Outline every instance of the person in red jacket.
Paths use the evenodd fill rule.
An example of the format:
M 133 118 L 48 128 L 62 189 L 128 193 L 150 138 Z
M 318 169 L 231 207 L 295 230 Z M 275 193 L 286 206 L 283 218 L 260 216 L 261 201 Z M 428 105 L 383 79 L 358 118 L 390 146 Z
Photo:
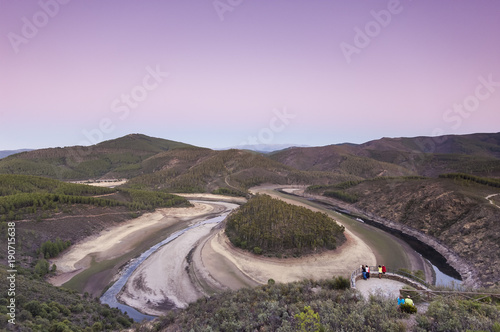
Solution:
M 382 272 L 385 276 L 386 270 L 386 269 L 385 265 L 382 265 Z

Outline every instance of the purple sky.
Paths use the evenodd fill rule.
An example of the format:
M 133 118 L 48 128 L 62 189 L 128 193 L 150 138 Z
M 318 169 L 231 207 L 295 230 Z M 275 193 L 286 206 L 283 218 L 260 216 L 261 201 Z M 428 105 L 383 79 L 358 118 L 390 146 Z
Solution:
M 35 148 L 89 144 L 133 133 L 139 133 L 214 148 L 250 143 L 323 145 L 346 142 L 360 143 L 381 137 L 422 136 L 500 131 L 500 1 L 416 1 L 327 1 L 285 0 L 263 1 L 237 0 L 204 1 L 44 0 L 38 1 L 0 0 L 0 149 Z

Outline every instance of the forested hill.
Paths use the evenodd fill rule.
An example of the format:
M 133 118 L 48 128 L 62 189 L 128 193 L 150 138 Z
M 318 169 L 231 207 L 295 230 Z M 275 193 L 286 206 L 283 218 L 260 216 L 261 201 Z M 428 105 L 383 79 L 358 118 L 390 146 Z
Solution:
M 127 208 L 131 211 L 147 211 L 159 207 L 188 206 L 189 202 L 184 198 L 167 193 L 126 189 L 116 189 L 96 187 L 86 185 L 66 183 L 56 180 L 33 176 L 0 174 L 0 221 L 18 220 L 27 218 L 40 220 L 46 218 L 55 213 L 60 213 L 60 210 L 70 211 L 72 206 L 76 204 L 91 205 L 105 207 L 111 207 L 122 206 Z
M 270 159 L 258 153 L 240 150 L 227 150 L 223 151 L 178 149 L 161 153 L 150 158 L 143 163 L 144 169 L 149 171 L 145 174 L 131 179 L 126 186 L 134 188 L 147 188 L 162 189 L 172 192 L 210 192 L 220 189 L 233 190 L 244 192 L 250 187 L 263 183 L 288 184 L 333 183 L 355 179 L 360 177 L 339 172 L 306 172 L 297 170 Z
M 257 195 L 251 199 L 236 212 L 229 216 L 226 225 L 226 233 L 231 242 L 236 246 L 251 251 L 256 254 L 272 255 L 277 257 L 288 256 L 297 256 L 321 251 L 326 249 L 331 250 L 335 249 L 345 241 L 344 227 L 339 225 L 324 213 L 314 212 L 306 208 L 286 203 L 278 199 L 274 199 L 267 195 Z
M 19 174 L 43 176 L 63 180 L 82 180 L 99 178 L 105 176 L 112 178 L 129 178 L 142 173 L 142 162 L 148 158 L 161 152 L 178 149 L 200 149 L 191 145 L 163 139 L 150 137 L 139 134 L 131 134 L 126 136 L 87 147 L 79 146 L 33 150 L 9 156 L 0 160 L 0 174 Z

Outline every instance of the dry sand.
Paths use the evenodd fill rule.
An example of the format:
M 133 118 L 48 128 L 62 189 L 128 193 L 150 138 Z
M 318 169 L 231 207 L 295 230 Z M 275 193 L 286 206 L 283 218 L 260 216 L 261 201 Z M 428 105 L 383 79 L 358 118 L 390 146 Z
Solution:
M 280 259 L 257 256 L 232 246 L 222 230 L 214 236 L 210 242 L 211 249 L 231 262 L 248 277 L 258 283 L 263 284 L 267 283 L 269 279 L 273 279 L 277 282 L 285 283 L 305 279 L 323 279 L 338 275 L 349 277 L 353 270 L 359 267 L 359 262 L 366 262 L 371 265 L 375 265 L 375 256 L 369 247 L 358 238 L 348 231 L 345 233 L 347 240 L 341 247 L 333 251 L 327 251 L 320 254 L 307 256 L 300 258 L 292 258 Z M 207 266 L 207 270 L 211 271 L 211 266 Z
M 71 183 L 83 184 L 100 187 L 104 187 L 113 188 L 120 185 L 124 184 L 128 182 L 129 181 L 125 179 L 113 180 L 115 179 L 112 179 L 108 180 L 89 180 L 75 181 L 71 181 Z
M 227 196 L 211 194 L 207 193 L 195 193 L 191 194 L 187 193 L 178 193 L 174 195 L 183 197 L 189 200 L 198 199 L 196 200 L 211 201 L 221 201 L 233 203 L 238 204 L 244 204 L 247 200 L 246 198 L 242 197 Z
M 96 235 L 91 236 L 74 245 L 66 252 L 61 256 L 50 261 L 57 265 L 57 275 L 48 281 L 55 285 L 59 286 L 68 281 L 77 274 L 89 267 L 93 258 L 98 262 L 115 258 L 129 251 L 142 241 L 152 234 L 176 223 L 212 213 L 216 213 L 222 210 L 218 205 L 213 204 L 195 203 L 194 207 L 182 208 L 171 208 L 159 209 L 152 213 L 147 213 L 141 216 L 114 227 L 107 229 Z
M 259 284 L 265 284 L 271 278 L 278 282 L 289 282 L 309 278 L 318 279 L 329 278 L 335 275 L 350 276 L 351 272 L 359 266 L 359 262 L 364 262 L 371 265 L 375 265 L 376 261 L 373 250 L 351 232 L 346 229 L 345 234 L 347 240 L 343 245 L 335 250 L 299 258 L 289 258 L 285 259 L 269 258 L 254 255 L 234 247 L 222 231 L 216 234 L 206 245 L 202 253 L 202 260 L 212 276 L 220 274 L 221 266 L 216 264 L 222 258 L 234 265 L 226 267 L 227 272 L 233 273 L 234 266 L 248 278 Z M 256 193 L 265 193 L 293 204 L 303 206 L 315 211 L 319 210 L 296 201 L 282 198 L 272 192 L 277 186 L 262 186 L 250 189 Z M 212 258 L 213 253 L 220 255 L 217 259 Z M 288 188 L 289 191 L 300 190 L 295 188 Z
M 174 308 L 183 308 L 203 295 L 193 284 L 186 270 L 188 264 L 186 258 L 191 249 L 195 246 L 197 241 L 201 238 L 208 235 L 210 231 L 215 225 L 207 224 L 195 228 L 183 234 L 175 240 L 165 245 L 143 262 L 134 272 L 128 280 L 122 292 L 119 297 L 120 302 L 124 303 L 137 309 L 142 312 L 152 315 L 159 315 L 164 314 L 166 310 Z
M 209 236 L 211 229 L 217 226 L 217 224 L 204 224 L 190 229 L 171 242 L 167 243 L 149 257 L 132 273 L 119 297 L 120 301 L 150 315 L 159 315 L 172 308 L 183 308 L 200 297 L 206 295 L 202 287 L 192 280 L 188 272 L 188 254 L 202 241 Z M 209 283 L 219 289 L 225 287 L 200 270 L 197 275 L 204 279 L 202 283 Z M 228 212 L 238 206 L 221 202 L 217 204 Z

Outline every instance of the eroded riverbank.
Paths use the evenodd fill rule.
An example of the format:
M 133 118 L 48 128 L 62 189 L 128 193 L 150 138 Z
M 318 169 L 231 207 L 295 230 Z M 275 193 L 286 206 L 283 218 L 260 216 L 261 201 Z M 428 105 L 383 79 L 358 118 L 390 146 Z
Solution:
M 193 207 L 160 209 L 131 220 L 93 235 L 74 245 L 66 252 L 52 261 L 57 267 L 57 274 L 48 281 L 57 286 L 63 285 L 82 292 L 87 292 L 94 296 L 100 296 L 105 287 L 115 278 L 121 266 L 148 249 L 153 245 L 160 242 L 170 234 L 183 228 L 201 218 L 207 218 L 222 211 L 223 207 L 213 204 L 207 204 L 195 203 Z

